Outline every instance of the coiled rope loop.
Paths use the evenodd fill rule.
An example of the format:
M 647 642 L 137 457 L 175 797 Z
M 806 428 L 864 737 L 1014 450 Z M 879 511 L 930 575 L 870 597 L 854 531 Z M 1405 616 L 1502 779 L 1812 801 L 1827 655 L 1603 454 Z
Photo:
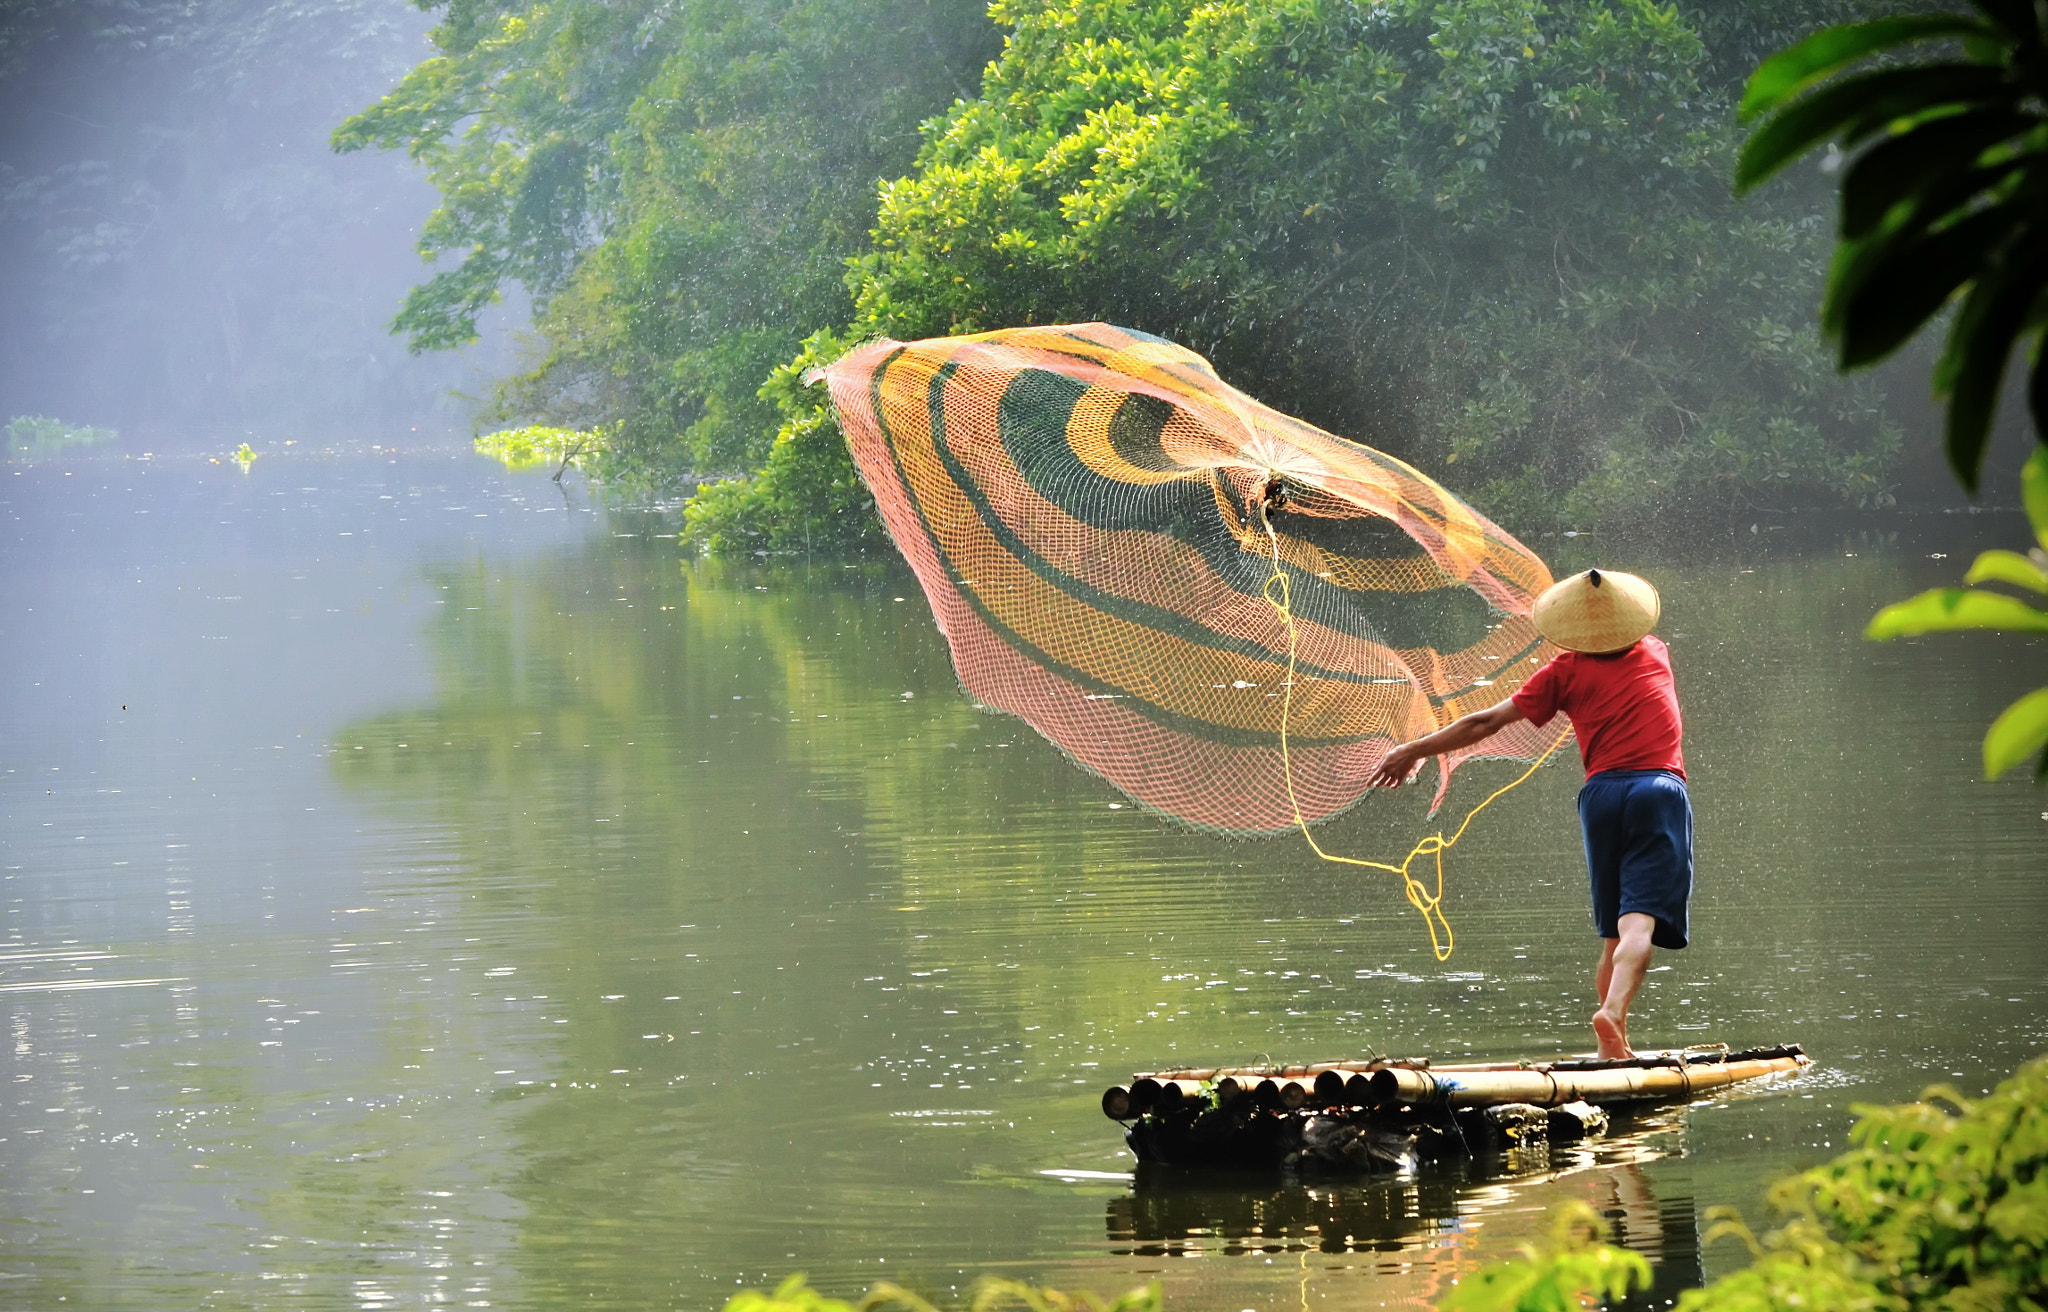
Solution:
M 1519 777 L 1493 792 L 1468 812 L 1456 830 L 1447 837 L 1441 831 L 1420 839 L 1399 865 L 1328 853 L 1318 844 L 1301 810 L 1293 781 L 1288 735 L 1297 660 L 1297 633 L 1292 609 L 1290 584 L 1283 569 L 1277 535 L 1261 502 L 1258 513 L 1271 549 L 1273 571 L 1263 587 L 1263 595 L 1282 619 L 1287 632 L 1287 678 L 1283 687 L 1279 741 L 1287 794 L 1297 824 L 1312 851 L 1323 861 L 1372 869 L 1400 875 L 1407 900 L 1425 919 L 1437 961 L 1449 958 L 1455 946 L 1454 933 L 1442 909 L 1444 882 L 1443 853 L 1458 843 L 1475 817 L 1496 800 L 1531 777 L 1571 736 L 1569 725 Z M 1433 890 L 1412 874 L 1411 867 L 1417 858 L 1426 855 L 1435 858 L 1435 885 Z

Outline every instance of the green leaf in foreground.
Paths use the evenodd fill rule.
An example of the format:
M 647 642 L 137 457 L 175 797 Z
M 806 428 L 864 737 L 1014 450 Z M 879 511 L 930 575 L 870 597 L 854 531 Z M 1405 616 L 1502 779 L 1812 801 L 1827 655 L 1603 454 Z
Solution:
M 1952 472 L 1966 490 L 1975 493 L 2008 360 L 2019 337 L 2027 331 L 2048 281 L 2048 249 L 2037 226 L 2009 242 L 2010 258 L 1989 258 L 1957 312 L 1935 374 L 1936 394 L 1948 397 L 1944 442 Z M 2033 370 L 2038 373 L 2045 365 L 2037 359 Z
M 2048 567 L 2030 556 L 2003 549 L 1993 549 L 1980 554 L 1965 577 L 1965 583 L 1973 585 L 1985 582 L 1999 582 L 2048 594 Z
M 1947 63 L 1867 72 L 1828 86 L 1793 103 L 1764 121 L 1741 146 L 1735 177 L 1737 195 L 1749 191 L 1816 146 L 1831 141 L 1843 146 L 1853 146 L 1895 119 L 1911 116 L 1935 106 L 1983 104 L 2010 96 L 1998 71 L 1975 64 Z
M 1828 27 L 1764 61 L 1751 76 L 1739 105 L 1739 118 L 1745 122 L 1778 106 L 1786 99 L 1850 63 L 1910 41 L 1985 33 L 1983 24 L 1952 14 L 1913 14 Z
M 1161 1312 L 1162 1292 L 1157 1282 L 1135 1288 L 1111 1300 L 1087 1292 L 1069 1293 L 997 1277 L 983 1277 L 974 1284 L 963 1312 L 994 1312 L 998 1309 L 1016 1307 L 1031 1312 Z M 727 1301 L 722 1312 L 871 1312 L 883 1308 L 899 1308 L 909 1312 L 942 1312 L 937 1306 L 919 1294 L 887 1282 L 876 1285 L 856 1305 L 824 1296 L 808 1286 L 802 1273 L 788 1277 L 771 1292 L 747 1290 Z
M 1994 720 L 1983 740 L 1985 777 L 1993 779 L 2037 753 L 2041 753 L 2041 763 L 2036 772 L 2037 777 L 2048 776 L 2048 688 L 2040 688 L 2022 697 L 2008 707 Z
M 1624 1299 L 1635 1286 L 1648 1287 L 1652 1278 L 1647 1261 L 1638 1254 L 1602 1241 L 1609 1227 L 1592 1207 L 1576 1200 L 1561 1207 L 1555 1215 L 1550 1243 L 1542 1249 L 1525 1246 L 1523 1259 L 1490 1264 L 1460 1284 L 1441 1304 L 1442 1312 L 1573 1312 L 1586 1306 L 1588 1297 L 1605 1302 Z
M 1996 593 L 1972 589 L 1951 588 L 1931 590 L 1884 608 L 1875 615 L 1865 630 L 1865 638 L 1879 641 L 1938 632 L 1991 629 L 2027 633 L 2048 633 L 2048 612 L 2031 607 L 2021 600 Z
M 2048 446 L 2036 448 L 2022 468 L 2022 498 L 2024 507 L 2038 542 L 2043 550 L 2048 550 Z
M 729 1299 L 724 1307 L 724 1312 L 854 1312 L 852 1305 L 844 1301 L 829 1298 L 809 1287 L 804 1274 L 798 1273 L 788 1277 L 771 1292 L 745 1290 Z

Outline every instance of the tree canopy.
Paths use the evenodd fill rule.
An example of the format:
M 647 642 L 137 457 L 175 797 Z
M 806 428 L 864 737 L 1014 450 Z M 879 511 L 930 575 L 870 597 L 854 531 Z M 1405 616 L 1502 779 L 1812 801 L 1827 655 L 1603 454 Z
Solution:
M 510 6 L 451 0 L 434 37 L 439 53 L 336 134 L 339 147 L 401 146 L 426 163 L 445 198 L 422 242 L 442 263 L 397 319 L 417 349 L 464 340 L 479 309 L 515 280 L 536 297 L 536 358 L 497 398 L 503 418 L 616 429 L 606 475 L 661 487 L 714 474 L 746 476 L 698 495 L 692 527 L 717 544 L 845 541 L 871 529 L 835 430 L 800 370 L 867 335 L 911 337 L 1028 323 L 1105 319 L 1179 340 L 1211 356 L 1224 376 L 1275 406 L 1442 471 L 1481 507 L 1523 529 L 1690 508 L 1884 501 L 1896 437 L 1872 380 L 1838 381 L 1809 322 L 1828 238 L 1816 186 L 1793 182 L 1737 209 L 1725 183 L 1735 156 L 1734 94 L 1751 54 L 1815 19 L 1862 12 L 1856 4 L 1658 6 L 1646 0 L 1307 0 L 1197 4 L 1190 0 L 892 0 L 725 0 L 679 10 L 647 4 Z
M 499 413 L 576 425 L 617 424 L 609 474 L 659 484 L 697 473 L 741 473 L 760 462 L 778 419 L 757 393 L 770 372 L 812 329 L 845 319 L 842 261 L 863 245 L 877 180 L 907 166 L 917 149 L 919 122 L 973 87 L 998 38 L 979 3 L 957 0 L 736 0 L 689 6 L 583 0 L 532 6 L 453 0 L 432 35 L 438 54 L 335 134 L 337 149 L 404 148 L 425 164 L 443 197 L 419 244 L 443 265 L 408 298 L 395 323 L 416 350 L 458 344 L 474 336 L 477 315 L 515 281 L 535 300 L 539 352 L 501 392 Z

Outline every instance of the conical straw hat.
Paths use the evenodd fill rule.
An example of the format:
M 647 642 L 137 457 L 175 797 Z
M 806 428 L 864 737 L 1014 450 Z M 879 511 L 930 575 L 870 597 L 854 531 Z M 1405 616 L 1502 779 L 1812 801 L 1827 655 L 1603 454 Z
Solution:
M 1653 585 L 1636 575 L 1593 569 L 1562 579 L 1543 592 L 1534 603 L 1532 618 L 1536 628 L 1553 643 L 1568 650 L 1597 654 L 1619 651 L 1631 645 L 1655 628 L 1661 612 L 1661 599 Z

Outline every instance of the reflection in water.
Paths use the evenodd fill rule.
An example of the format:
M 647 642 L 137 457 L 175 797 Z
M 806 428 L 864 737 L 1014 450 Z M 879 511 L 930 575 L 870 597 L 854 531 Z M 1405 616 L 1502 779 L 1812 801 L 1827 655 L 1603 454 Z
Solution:
M 1812 1079 L 1700 1102 L 1617 1158 L 1630 1134 L 1511 1174 L 1430 1174 L 1384 1191 L 1095 1178 L 1131 1166 L 1096 1094 L 1129 1070 L 1383 1053 L 1542 1056 L 1580 1042 L 1590 956 L 1569 769 L 1542 771 L 1468 834 L 1450 891 L 1458 955 L 1439 969 L 1395 887 L 1321 869 L 1297 842 L 1228 843 L 1163 828 L 1028 731 L 964 698 L 910 578 L 883 566 L 682 563 L 642 518 L 569 514 L 544 473 L 522 484 L 481 466 L 264 460 L 249 471 L 39 469 L 3 480 L 12 570 L 0 573 L 1 651 L 17 691 L 0 709 L 0 1009 L 10 1036 L 0 1152 L 0 1302 L 39 1307 L 717 1306 L 732 1290 L 802 1270 L 835 1295 L 896 1278 L 942 1293 L 987 1269 L 1104 1291 L 1158 1276 L 1186 1307 L 1281 1309 L 1434 1299 L 1450 1278 L 1543 1233 L 1548 1205 L 1575 1196 L 1611 1212 L 1670 1282 L 1698 1274 L 1695 1207 L 1754 1203 L 1770 1174 L 1839 1149 L 1849 1101 L 1905 1097 L 1935 1077 L 1978 1088 L 2048 1042 L 2038 944 L 2048 926 L 2034 791 L 1970 780 L 1977 733 L 2025 677 L 2018 649 L 1853 642 L 1877 602 L 1950 577 L 1964 525 L 1933 546 L 1758 544 L 1657 568 L 1687 705 L 1703 856 L 1697 946 L 1662 958 L 1639 1003 L 1647 1043 L 1804 1041 L 1823 1065 Z M 1333 851 L 1405 851 L 1427 798 L 1370 803 L 1330 829 Z
M 1366 1180 L 1340 1185 L 1310 1185 L 1271 1174 L 1243 1175 L 1140 1165 L 1130 1192 L 1107 1203 L 1105 1229 L 1112 1253 L 1137 1258 L 1243 1257 L 1254 1254 L 1380 1254 L 1369 1264 L 1391 1277 L 1422 1275 L 1436 1291 L 1476 1269 L 1479 1251 L 1499 1256 L 1497 1242 L 1475 1251 L 1472 1241 L 1494 1219 L 1519 1233 L 1538 1199 L 1546 1207 L 1568 1197 L 1589 1203 L 1612 1227 L 1611 1240 L 1643 1255 L 1651 1264 L 1655 1283 L 1620 1306 L 1662 1309 L 1682 1290 L 1704 1282 L 1694 1198 L 1682 1191 L 1659 1196 L 1644 1167 L 1667 1158 L 1682 1129 L 1682 1111 L 1671 1109 L 1639 1118 L 1606 1141 L 1567 1146 L 1540 1145 L 1454 1164 L 1429 1166 L 1414 1176 Z
M 1107 1215 L 1108 1238 L 1140 1255 L 1180 1256 L 1251 1251 L 1396 1252 L 1433 1247 L 1441 1235 L 1466 1228 L 1488 1210 L 1518 1204 L 1527 1189 L 1583 1175 L 1581 1183 L 1603 1193 L 1601 1211 L 1615 1220 L 1619 1241 L 1665 1260 L 1663 1218 L 1641 1166 L 1665 1158 L 1680 1125 L 1677 1112 L 1668 1110 L 1625 1126 L 1612 1138 L 1569 1145 L 1538 1144 L 1456 1162 L 1430 1164 L 1413 1174 L 1311 1186 L 1275 1173 L 1229 1173 L 1140 1164 L 1129 1196 L 1112 1200 Z M 1698 1265 L 1691 1234 L 1683 1237 Z

